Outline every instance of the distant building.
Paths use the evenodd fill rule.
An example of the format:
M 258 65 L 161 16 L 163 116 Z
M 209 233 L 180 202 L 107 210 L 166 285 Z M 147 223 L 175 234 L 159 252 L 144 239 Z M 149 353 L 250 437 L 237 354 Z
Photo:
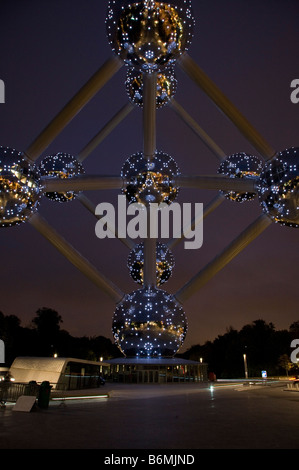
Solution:
M 116 382 L 129 383 L 159 383 L 164 384 L 168 383 L 199 382 L 207 380 L 207 364 L 179 358 L 119 358 L 105 362 L 110 365 L 110 373 L 109 380 Z

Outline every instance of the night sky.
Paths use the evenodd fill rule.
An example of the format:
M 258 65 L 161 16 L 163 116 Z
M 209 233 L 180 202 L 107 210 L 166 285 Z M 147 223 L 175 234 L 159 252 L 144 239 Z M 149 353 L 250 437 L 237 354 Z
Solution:
M 2 0 L 0 4 L 1 23 L 0 34 L 0 77 L 6 84 L 6 104 L 0 104 L 0 145 L 25 150 L 49 122 L 112 54 L 105 30 L 106 0 Z M 193 0 L 193 7 L 196 24 L 194 38 L 188 53 L 229 98 L 277 152 L 299 144 L 299 104 L 293 104 L 290 99 L 292 79 L 299 78 L 298 59 L 299 33 L 299 0 L 211 0 Z M 273 323 L 277 329 L 288 328 L 292 322 L 299 320 L 298 301 L 299 230 L 272 224 L 269 228 L 184 305 L 189 327 L 183 350 L 194 344 L 203 343 L 225 333 L 227 327 L 239 328 L 259 318 Z M 7 315 L 14 314 L 20 318 L 23 326 L 28 326 L 38 307 L 48 307 L 57 310 L 63 319 L 62 327 L 75 336 L 106 336 L 112 339 L 111 326 L 115 306 L 112 300 L 89 281 L 28 224 L 10 228 L 2 228 L 0 232 L 1 270 L 0 311 Z M 79 251 L 125 292 L 132 292 L 138 288 L 131 278 L 127 268 L 128 249 L 118 240 L 100 240 L 95 235 L 96 219 L 77 201 L 61 205 L 43 197 L 39 208 L 40 214 Z M 174 251 L 176 264 L 172 277 L 162 288 L 173 294 L 262 213 L 256 198 L 253 202 L 239 204 L 227 200 L 204 221 L 204 243 L 200 251 L 185 250 L 182 242 Z M 86 107 L 72 121 L 43 154 L 49 155 L 60 151 L 76 155 L 106 123 L 128 100 L 124 85 L 126 70 L 124 66 Z M 220 162 L 170 108 L 166 107 L 157 111 L 157 148 L 171 155 L 177 162 L 183 174 L 216 174 Z M 181 69 L 177 66 L 178 89 L 175 98 L 228 155 L 243 151 L 259 156 L 256 151 Z M 142 110 L 136 107 L 126 120 L 83 162 L 87 174 L 118 175 L 124 162 L 129 156 L 142 150 Z M 180 192 L 178 202 L 209 202 L 217 192 L 184 189 Z M 96 204 L 103 202 L 116 202 L 119 191 L 93 191 L 85 194 Z

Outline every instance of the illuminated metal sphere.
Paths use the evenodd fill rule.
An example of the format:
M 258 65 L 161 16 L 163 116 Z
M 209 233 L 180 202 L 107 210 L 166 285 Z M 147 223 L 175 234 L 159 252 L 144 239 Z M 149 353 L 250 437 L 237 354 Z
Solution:
M 37 210 L 42 192 L 40 184 L 40 173 L 34 164 L 30 164 L 24 157 L 22 153 L 14 149 L 0 146 L 0 227 L 6 227 L 16 225 L 24 222 Z
M 164 203 L 169 204 L 174 201 L 178 193 L 178 189 L 175 185 L 174 178 L 180 174 L 178 167 L 174 159 L 168 155 L 162 152 L 157 152 L 151 162 L 148 162 L 141 152 L 131 156 L 124 164 L 120 174 L 124 180 L 124 186 L 122 190 L 130 203 L 141 203 L 145 204 L 152 203 Z
M 60 152 L 55 155 L 48 156 L 43 159 L 40 165 L 41 176 L 43 176 L 64 179 L 79 175 L 84 173 L 84 169 L 80 162 L 73 156 L 69 154 Z M 65 192 L 46 192 L 45 196 L 52 200 L 60 202 L 66 202 L 71 201 L 75 199 L 77 193 L 73 191 L 69 191 Z
M 117 306 L 113 319 L 113 325 L 112 330 L 116 343 L 122 352 L 128 357 L 172 357 L 182 345 L 187 332 L 187 321 L 186 316 L 181 306 L 173 296 L 157 288 L 143 288 L 125 296 L 124 300 Z
M 261 175 L 258 188 L 259 200 L 264 212 L 270 216 L 275 222 L 292 227 L 299 228 L 299 148 L 293 147 L 279 153 L 276 157 L 266 164 L 265 168 Z
M 159 286 L 163 284 L 168 281 L 171 276 L 174 265 L 174 256 L 165 244 L 158 242 L 156 249 L 156 263 L 157 285 Z M 144 273 L 143 269 L 144 265 L 144 244 L 140 242 L 130 253 L 128 259 L 128 267 L 133 280 L 139 284 L 143 285 L 143 277 Z
M 106 22 L 108 39 L 113 49 L 127 64 L 145 72 L 157 71 L 173 62 L 184 52 L 188 49 L 192 39 L 194 20 L 191 7 L 191 0 L 173 0 L 169 3 L 150 0 L 132 2 L 128 0 L 109 0 Z
M 167 104 L 174 95 L 176 91 L 177 87 L 177 80 L 176 80 L 173 68 L 169 68 L 157 74 L 157 83 L 156 106 L 158 108 L 160 108 Z M 143 73 L 133 68 L 129 68 L 127 72 L 126 84 L 126 88 L 130 101 L 138 106 L 143 107 Z
M 263 162 L 257 157 L 241 152 L 228 156 L 221 164 L 219 168 L 218 173 L 228 176 L 232 178 L 250 178 L 258 180 L 259 177 L 263 169 Z M 243 202 L 253 200 L 257 193 L 246 192 L 222 191 L 222 193 L 229 200 L 241 203 Z

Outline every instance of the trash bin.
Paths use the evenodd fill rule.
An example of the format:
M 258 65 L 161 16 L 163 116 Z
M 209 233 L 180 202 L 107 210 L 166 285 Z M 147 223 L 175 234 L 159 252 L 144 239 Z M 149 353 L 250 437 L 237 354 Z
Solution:
M 42 382 L 39 388 L 38 400 L 38 404 L 39 408 L 43 409 L 47 409 L 49 405 L 51 389 L 52 387 L 48 381 L 43 381 L 45 382 Z

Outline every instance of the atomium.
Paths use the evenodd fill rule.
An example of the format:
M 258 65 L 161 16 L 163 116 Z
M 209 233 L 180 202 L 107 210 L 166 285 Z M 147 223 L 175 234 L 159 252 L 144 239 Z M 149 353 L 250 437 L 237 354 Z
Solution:
M 64 179 L 71 178 L 79 175 L 84 173 L 84 169 L 80 162 L 73 156 L 69 154 L 60 152 L 55 155 L 48 156 L 43 159 L 40 165 L 40 171 L 42 177 L 50 177 Z M 77 194 L 73 191 L 68 191 L 66 192 L 45 192 L 45 196 L 50 199 L 61 203 L 70 201 L 74 200 Z
M 264 164 L 259 158 L 255 156 L 249 155 L 243 152 L 241 152 L 229 156 L 222 162 L 219 168 L 218 173 L 228 176 L 231 178 L 237 178 L 258 179 L 263 169 Z M 241 203 L 247 201 L 254 199 L 257 193 L 244 192 L 224 191 L 221 193 L 229 200 Z
M 175 94 L 177 87 L 177 81 L 174 72 L 173 68 L 169 68 L 157 74 L 157 83 L 156 106 L 158 108 L 164 107 Z M 143 74 L 137 70 L 130 68 L 127 72 L 126 84 L 126 88 L 130 101 L 134 104 L 138 106 L 143 107 Z
M 183 343 L 187 330 L 187 319 L 182 307 L 173 296 L 160 289 L 150 287 L 141 289 L 126 295 L 124 299 L 116 308 L 113 320 L 113 326 L 112 330 L 116 343 L 126 357 L 131 357 L 139 356 L 142 357 L 171 357 L 176 353 Z
M 173 0 L 171 4 L 152 0 L 146 0 L 142 2 L 119 1 L 109 0 L 106 22 L 108 38 L 113 50 L 117 54 L 129 65 L 144 72 L 158 71 L 172 64 L 184 52 L 188 49 L 192 39 L 194 20 L 192 13 L 190 0 Z
M 173 357 L 182 345 L 187 331 L 187 323 L 182 304 L 198 291 L 274 221 L 292 227 L 299 227 L 299 197 L 298 188 L 299 174 L 298 149 L 292 148 L 278 154 L 253 127 L 186 52 L 191 44 L 194 21 L 191 10 L 191 0 L 172 0 L 171 4 L 152 0 L 130 2 L 130 0 L 109 0 L 106 20 L 107 34 L 115 55 L 99 69 L 40 134 L 23 154 L 12 149 L 0 147 L 0 225 L 4 227 L 17 224 L 26 220 L 91 281 L 108 295 L 116 303 L 112 331 L 117 345 L 126 356 L 157 357 Z M 164 203 L 170 205 L 177 197 L 180 185 L 185 188 L 204 188 L 219 191 L 232 201 L 241 202 L 251 200 L 258 193 L 260 203 L 264 212 L 212 260 L 197 273 L 173 295 L 158 288 L 170 278 L 174 264 L 174 258 L 166 245 L 146 239 L 132 250 L 133 240 L 120 237 L 131 251 L 127 262 L 133 279 L 143 287 L 127 295 L 87 260 L 39 215 L 36 211 L 42 192 L 49 198 L 61 202 L 72 201 L 76 196 L 75 187 L 78 191 L 121 188 L 121 177 L 123 181 L 122 191 L 129 204 L 141 203 L 146 211 L 151 203 Z M 110 183 L 107 176 L 83 177 L 83 167 L 73 155 L 61 153 L 43 158 L 39 170 L 27 160 L 36 161 L 65 127 L 125 63 L 128 69 L 126 84 L 129 100 L 143 109 L 143 151 L 128 158 L 121 169 L 121 176 L 112 176 Z M 179 66 L 232 122 L 268 163 L 264 164 L 259 158 L 243 153 L 230 154 L 222 163 L 218 171 L 221 176 L 202 175 L 180 176 L 180 170 L 172 157 L 156 149 L 156 108 L 169 104 L 216 156 L 222 159 L 225 154 L 173 98 L 176 88 L 174 65 Z M 121 109 L 93 138 L 80 153 L 80 161 L 92 152 L 128 113 L 134 107 L 129 104 Z M 219 206 L 224 198 L 217 195 L 207 207 L 205 217 Z M 81 194 L 78 201 L 96 216 L 96 210 L 86 196 Z M 62 192 L 49 192 L 54 187 L 61 188 L 60 183 L 66 183 Z M 62 182 L 57 180 L 73 178 L 73 181 Z M 177 242 L 172 240 L 168 245 L 174 247 Z M 118 231 L 112 226 L 113 236 Z M 70 189 L 76 177 L 76 185 Z M 250 188 L 251 192 L 245 192 L 244 188 Z M 196 217 L 192 225 L 199 223 Z
M 299 148 L 291 148 L 280 152 L 276 157 L 266 164 L 266 166 L 260 177 L 260 181 L 258 187 L 259 200 L 264 212 L 270 216 L 277 223 L 291 227 L 299 228 Z
M 39 204 L 41 195 L 40 174 L 35 165 L 29 163 L 25 158 L 22 153 L 14 149 L 0 146 L 0 227 L 7 227 L 19 224 L 26 221 L 37 209 Z
M 174 265 L 175 264 L 173 255 L 169 249 L 165 244 L 158 242 L 156 248 L 156 265 L 157 287 L 167 282 L 171 276 Z M 143 285 L 144 275 L 144 244 L 139 242 L 135 247 L 130 253 L 128 259 L 128 266 L 131 276 L 135 282 Z
M 178 193 L 178 189 L 175 183 L 174 178 L 180 174 L 179 169 L 174 159 L 170 156 L 162 152 L 157 151 L 152 161 L 147 161 L 143 156 L 142 152 L 132 155 L 124 164 L 121 171 L 121 175 L 124 180 L 124 185 L 122 192 L 126 196 L 129 203 L 140 203 L 144 204 L 153 203 L 164 203 L 169 204 L 174 201 Z

